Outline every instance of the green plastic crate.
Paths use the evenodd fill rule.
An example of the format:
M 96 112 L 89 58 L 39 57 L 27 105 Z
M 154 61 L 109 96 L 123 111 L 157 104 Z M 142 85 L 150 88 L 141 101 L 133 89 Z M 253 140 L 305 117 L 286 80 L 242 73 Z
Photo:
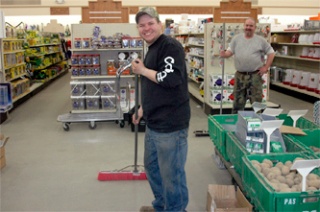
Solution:
M 308 135 L 296 135 L 290 134 L 283 136 L 287 138 L 287 139 L 291 139 L 294 143 L 295 142 L 304 148 L 312 154 L 317 158 L 320 158 L 320 152 L 315 152 L 309 147 L 313 146 L 319 148 L 320 148 L 320 129 L 311 129 L 307 130 L 302 130 Z
M 301 129 L 313 129 L 320 128 L 320 126 L 309 120 L 303 117 L 301 117 L 297 120 L 296 124 L 296 128 L 297 127 Z M 283 125 L 289 126 L 293 126 L 293 119 L 289 116 L 286 114 L 280 114 L 277 118 L 284 121 Z
M 273 211 L 277 212 L 288 211 L 292 212 L 299 211 L 299 212 L 304 211 L 319 211 L 320 207 L 320 190 L 314 191 L 313 193 L 303 192 L 276 192 L 269 183 L 267 179 L 261 175 L 259 171 L 255 168 L 251 162 L 251 160 L 256 160 L 261 162 L 265 159 L 269 159 L 275 163 L 280 162 L 285 162 L 288 160 L 292 161 L 298 157 L 302 157 L 306 159 L 315 159 L 310 155 L 305 154 L 307 153 L 285 153 L 281 154 L 280 153 L 276 154 L 272 154 L 248 155 L 242 158 L 244 164 L 243 168 L 242 181 L 245 192 L 257 211 Z M 318 201 L 308 202 L 304 201 L 308 198 L 316 198 Z M 312 172 L 319 175 L 319 168 L 318 168 Z
M 208 123 L 209 135 L 215 146 L 226 161 L 230 161 L 226 153 L 226 134 L 227 132 L 235 130 L 235 126 L 237 122 L 238 118 L 238 114 L 232 114 L 230 115 L 210 115 L 208 118 Z
M 227 155 L 230 161 L 233 165 L 236 172 L 241 176 L 243 167 L 242 158 L 243 156 L 253 154 L 263 154 L 261 153 L 251 153 L 247 151 L 245 147 L 236 136 L 233 132 L 228 132 L 226 136 L 226 142 L 227 150 L 226 148 Z M 286 146 L 286 153 L 299 152 L 307 152 L 307 151 L 303 146 L 298 143 L 295 142 L 291 139 L 287 137 L 283 137 L 285 148 Z M 282 154 L 280 153 L 274 153 L 277 154 Z

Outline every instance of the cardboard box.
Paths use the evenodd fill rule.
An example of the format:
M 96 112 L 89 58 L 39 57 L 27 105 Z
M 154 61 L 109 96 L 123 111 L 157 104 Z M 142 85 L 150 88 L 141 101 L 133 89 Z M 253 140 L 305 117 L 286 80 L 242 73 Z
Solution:
M 247 212 L 252 211 L 252 206 L 246 198 L 238 187 L 237 186 L 237 191 L 235 191 L 235 187 L 232 185 L 217 185 L 211 184 L 208 186 L 207 203 L 207 211 L 210 212 L 222 212 L 241 211 L 245 211 Z
M 6 163 L 5 152 L 5 146 L 9 138 L 10 137 L 5 137 L 4 135 L 0 133 L 0 168 L 1 170 L 4 166 L 5 168 Z

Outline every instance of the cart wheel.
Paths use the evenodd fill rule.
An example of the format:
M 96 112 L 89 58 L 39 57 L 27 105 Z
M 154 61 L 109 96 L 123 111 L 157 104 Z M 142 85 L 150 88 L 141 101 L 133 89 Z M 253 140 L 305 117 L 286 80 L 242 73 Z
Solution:
M 117 120 L 114 122 L 117 124 L 120 122 Z
M 120 126 L 122 129 L 125 125 L 125 122 L 123 121 L 120 122 Z
M 89 124 L 89 128 L 91 129 L 95 129 L 96 127 L 96 125 L 94 121 L 91 121 Z
M 65 131 L 69 131 L 70 127 L 69 129 L 69 124 L 67 123 L 63 123 L 63 128 Z

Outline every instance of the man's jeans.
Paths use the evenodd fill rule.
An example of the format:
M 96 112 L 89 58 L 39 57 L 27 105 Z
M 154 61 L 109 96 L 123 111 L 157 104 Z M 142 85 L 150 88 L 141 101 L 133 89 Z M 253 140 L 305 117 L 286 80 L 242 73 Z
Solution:
M 153 206 L 156 211 L 185 211 L 188 203 L 188 190 L 186 181 L 185 166 L 188 148 L 187 138 L 188 136 L 188 129 L 185 129 L 169 133 L 160 133 L 153 131 L 146 127 L 145 140 L 145 144 L 144 163 L 148 180 L 156 200 L 153 201 Z

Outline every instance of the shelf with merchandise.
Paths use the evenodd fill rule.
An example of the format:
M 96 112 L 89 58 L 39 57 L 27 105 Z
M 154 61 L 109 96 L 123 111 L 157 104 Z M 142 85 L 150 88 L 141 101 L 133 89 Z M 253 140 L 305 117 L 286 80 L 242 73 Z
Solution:
M 124 113 L 128 113 L 135 105 L 135 100 L 136 76 L 132 74 L 131 68 L 126 66 L 130 64 L 133 59 L 138 58 L 144 59 L 144 44 L 142 40 L 138 35 L 135 24 L 110 24 L 101 23 L 97 24 L 74 24 L 71 26 L 72 30 L 71 49 L 72 53 L 71 60 L 71 73 L 70 88 L 71 111 L 67 114 L 63 114 L 58 117 L 58 121 L 62 122 L 64 127 L 67 123 L 78 122 L 88 122 L 94 126 L 94 121 L 115 121 L 120 123 L 120 127 L 124 127 Z M 123 69 L 120 67 L 128 67 Z
M 319 75 L 320 55 L 320 32 L 317 30 L 298 30 L 292 31 L 271 32 L 271 45 L 277 51 L 272 65 L 274 68 L 272 69 L 271 84 L 273 89 L 282 90 L 300 98 L 312 98 L 309 100 L 314 102 L 315 98 L 319 98 L 320 86 L 317 75 Z M 279 74 L 285 76 L 287 77 L 279 77 Z
M 174 36 L 182 45 L 185 49 L 186 53 L 186 57 L 187 69 L 189 80 L 188 86 L 190 94 L 202 104 L 204 103 L 203 90 L 203 85 L 202 87 L 203 82 L 204 64 L 204 53 L 205 49 L 204 40 L 204 33 L 194 33 L 188 32 L 190 33 L 184 33 L 174 34 Z

